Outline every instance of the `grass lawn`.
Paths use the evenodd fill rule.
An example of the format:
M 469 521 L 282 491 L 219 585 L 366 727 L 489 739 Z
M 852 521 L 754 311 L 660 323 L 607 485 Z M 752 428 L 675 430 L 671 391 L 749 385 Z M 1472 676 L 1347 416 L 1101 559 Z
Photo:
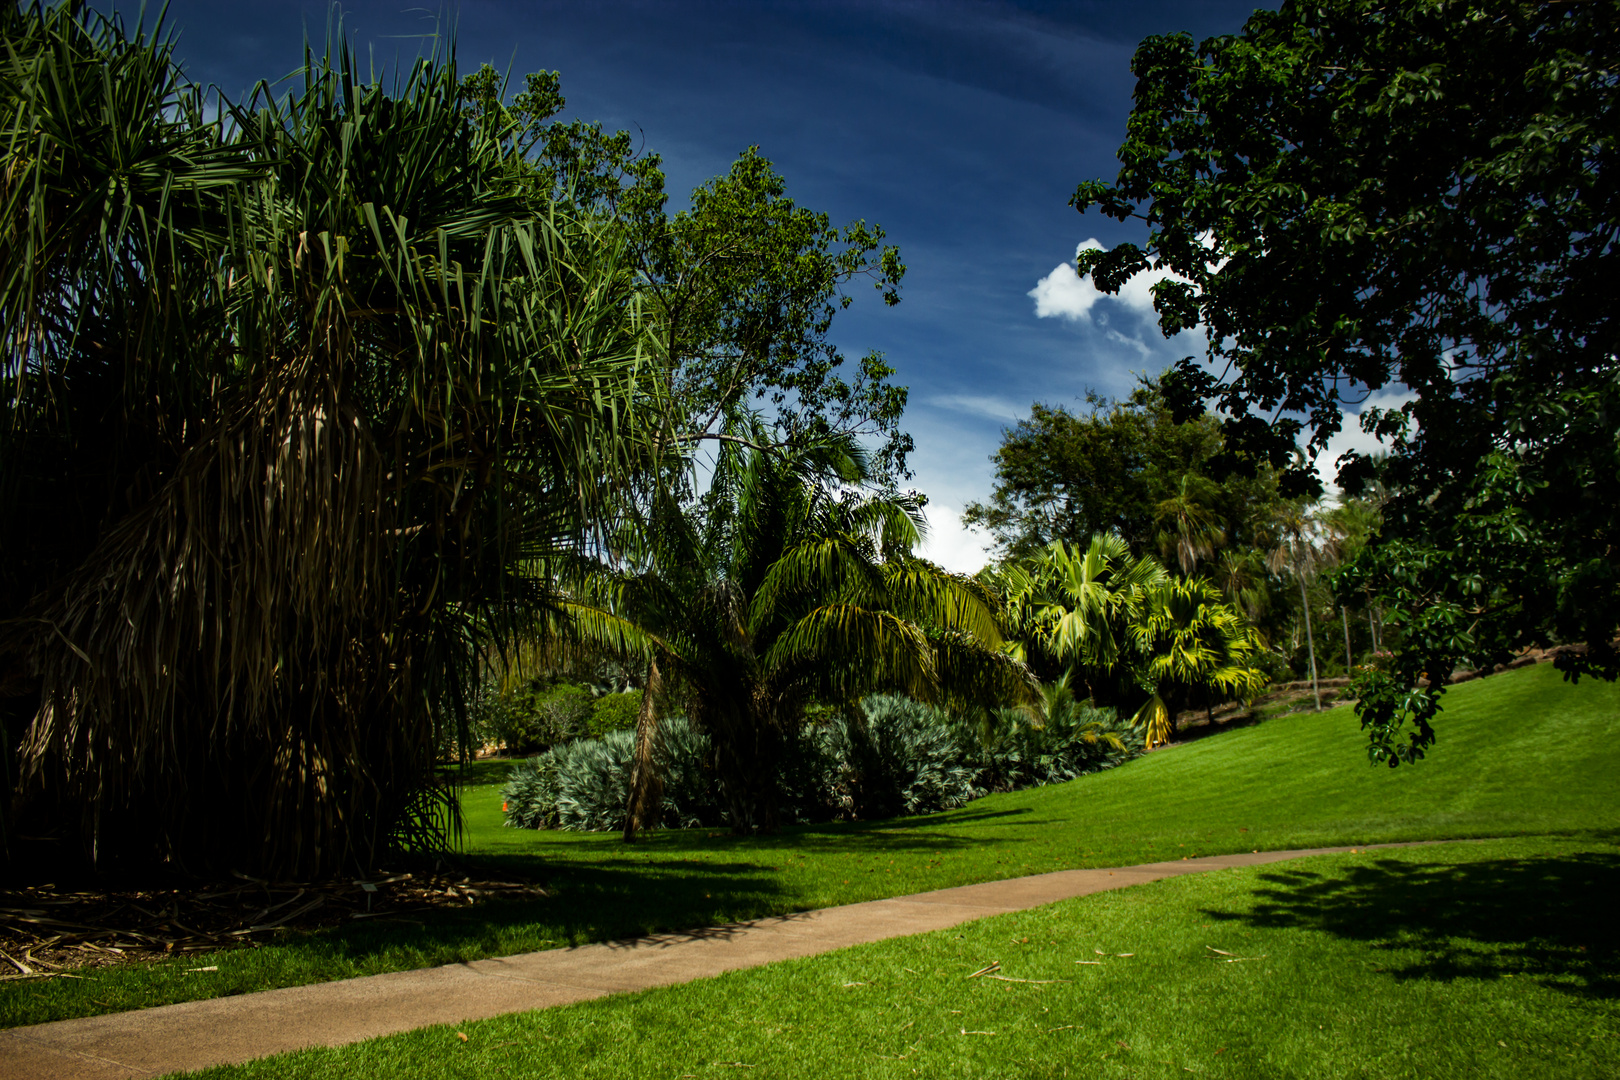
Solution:
M 525 903 L 494 903 L 432 916 L 422 925 L 371 923 L 312 934 L 287 933 L 258 949 L 190 955 L 183 960 L 85 973 L 86 978 L 0 982 L 0 1027 L 526 951 L 656 930 L 678 929 L 1071 867 L 1124 865 L 1186 855 L 1416 839 L 1545 835 L 1604 837 L 1620 833 L 1615 783 L 1620 768 L 1620 687 L 1588 681 L 1569 687 L 1546 665 L 1457 686 L 1447 695 L 1437 750 L 1416 768 L 1374 769 L 1366 763 L 1363 736 L 1350 709 L 1286 716 L 1151 755 L 1123 767 L 1058 786 L 990 797 L 953 812 L 923 818 L 792 828 L 774 837 L 742 840 L 708 831 L 659 832 L 628 848 L 613 835 L 529 832 L 501 827 L 498 784 L 468 786 L 464 797 L 470 854 L 501 870 L 543 876 L 553 896 Z
M 357 1076 L 431 1078 L 644 1076 L 655 1077 L 1006 1077 L 1612 1077 L 1620 1074 L 1620 939 L 1612 904 L 1620 885 L 1620 846 L 1600 841 L 1528 838 L 1312 858 L 1260 868 L 1213 872 L 1070 901 L 950 929 L 585 1004 L 418 1031 L 331 1050 L 308 1051 L 198 1074 L 212 1080 Z M 1020 983 L 968 977 L 995 960 L 1008 978 L 1049 981 Z

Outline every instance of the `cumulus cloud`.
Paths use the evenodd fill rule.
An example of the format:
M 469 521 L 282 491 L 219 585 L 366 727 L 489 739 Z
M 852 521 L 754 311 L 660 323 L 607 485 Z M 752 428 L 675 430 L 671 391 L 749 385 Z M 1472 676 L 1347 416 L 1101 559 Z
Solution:
M 1088 317 L 1091 309 L 1102 295 L 1088 278 L 1081 278 L 1072 264 L 1064 263 L 1054 268 L 1051 273 L 1040 279 L 1028 295 L 1035 299 L 1037 318 L 1061 317 L 1076 320 Z M 1079 245 L 1076 254 L 1088 249 L 1101 249 L 1102 245 L 1094 237 Z
M 1092 318 L 1091 311 L 1098 301 L 1105 298 L 1122 305 L 1128 310 L 1142 317 L 1154 316 L 1152 286 L 1163 280 L 1186 280 L 1168 270 L 1142 271 L 1126 281 L 1117 295 L 1110 296 L 1099 291 L 1088 276 L 1082 278 L 1072 264 L 1066 263 L 1056 267 L 1027 294 L 1036 301 L 1036 317 L 1045 318 L 1059 317 L 1075 321 Z M 1077 246 L 1076 256 L 1087 250 L 1102 250 L 1103 246 L 1096 238 L 1089 238 Z
M 930 532 L 919 549 L 919 554 L 954 573 L 973 574 L 989 563 L 992 545 L 988 539 L 963 523 L 960 512 L 954 508 L 931 502 L 925 510 Z

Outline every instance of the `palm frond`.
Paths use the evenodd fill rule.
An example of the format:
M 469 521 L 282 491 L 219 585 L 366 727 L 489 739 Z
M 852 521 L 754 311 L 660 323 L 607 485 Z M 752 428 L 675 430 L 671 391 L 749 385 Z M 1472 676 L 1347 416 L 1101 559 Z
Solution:
M 813 683 L 823 690 L 829 700 L 853 700 L 874 687 L 889 686 L 925 700 L 934 696 L 939 682 L 935 656 L 925 632 L 915 624 L 886 611 L 874 611 L 850 604 L 831 604 L 811 610 L 780 635 L 760 660 L 765 671 L 780 678 L 784 674 Z
M 27 670 L 41 697 L 24 745 L 24 794 L 53 812 L 72 807 L 88 850 L 201 864 L 220 859 L 300 876 L 365 865 L 412 826 L 437 820 L 421 800 L 437 749 L 485 655 L 510 644 L 524 627 L 563 615 L 562 574 L 610 535 L 629 478 L 660 463 L 652 441 L 663 392 L 631 265 L 612 230 L 513 195 L 510 150 L 466 121 L 449 57 L 419 63 L 394 92 L 362 78 L 347 46 L 307 64 L 302 93 L 221 106 L 223 120 L 206 119 L 200 94 L 185 85 L 167 47 L 77 4 L 4 10 L 0 127 L 9 152 L 0 198 L 0 313 L 7 392 L 0 488 L 56 530 L 35 535 L 0 525 L 0 614 L 14 630 L 0 646 L 0 665 Z M 640 647 L 629 632 L 585 617 L 572 626 Z

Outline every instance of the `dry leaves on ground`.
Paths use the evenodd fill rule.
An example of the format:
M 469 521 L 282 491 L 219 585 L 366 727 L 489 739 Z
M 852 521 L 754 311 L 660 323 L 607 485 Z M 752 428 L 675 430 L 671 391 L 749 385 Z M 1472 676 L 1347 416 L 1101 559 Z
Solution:
M 48 884 L 0 893 L 0 979 L 71 977 L 71 970 L 260 944 L 262 939 L 286 929 L 313 930 L 373 919 L 409 920 L 410 914 L 448 907 L 462 907 L 492 898 L 521 899 L 548 895 L 533 883 L 483 880 L 441 873 L 383 873 L 368 879 L 317 883 L 276 883 L 237 874 L 230 881 L 189 888 L 66 892 Z

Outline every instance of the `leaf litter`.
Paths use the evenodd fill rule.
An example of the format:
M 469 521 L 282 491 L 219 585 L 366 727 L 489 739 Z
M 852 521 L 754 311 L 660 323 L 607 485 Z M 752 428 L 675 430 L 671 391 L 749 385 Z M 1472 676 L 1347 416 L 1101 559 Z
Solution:
M 536 883 L 476 880 L 460 874 L 378 872 L 366 880 L 311 882 L 275 882 L 234 871 L 233 880 L 188 887 L 96 891 L 60 890 L 49 884 L 0 891 L 0 954 L 13 970 L 0 972 L 0 980 L 82 977 L 68 972 L 145 961 L 189 953 L 258 946 L 256 939 L 290 929 L 313 930 L 371 919 L 402 919 L 409 914 L 447 907 L 461 908 L 493 898 L 543 897 L 549 894 Z

